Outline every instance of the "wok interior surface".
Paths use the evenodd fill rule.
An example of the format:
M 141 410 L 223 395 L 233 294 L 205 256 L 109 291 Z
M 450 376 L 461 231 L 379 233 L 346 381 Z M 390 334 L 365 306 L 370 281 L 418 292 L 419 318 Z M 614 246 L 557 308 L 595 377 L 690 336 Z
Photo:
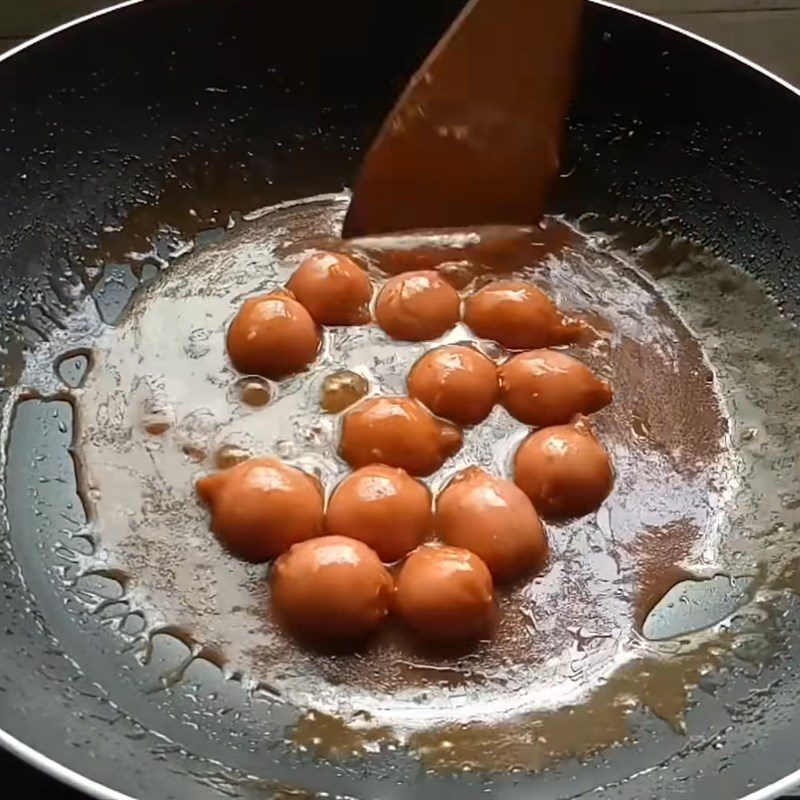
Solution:
M 10 223 L 2 232 L 5 427 L 12 432 L 4 489 L 10 531 L 0 555 L 4 589 L 3 728 L 67 767 L 134 796 L 253 796 L 298 790 L 362 797 L 480 796 L 488 786 L 499 796 L 573 796 L 605 786 L 608 796 L 733 796 L 780 778 L 798 763 L 796 689 L 791 670 L 798 667 L 797 599 L 780 588 L 797 588 L 796 561 L 772 578 L 770 603 L 756 604 L 728 626 L 734 657 L 696 681 L 683 735 L 644 710 L 629 715 L 635 734 L 629 745 L 586 758 L 562 761 L 539 775 L 422 772 L 417 759 L 393 746 L 334 729 L 340 757 L 326 758 L 315 749 L 326 734 L 318 723 L 304 739 L 295 711 L 263 685 L 248 695 L 240 680 L 225 680 L 213 664 L 217 654 L 193 649 L 167 629 L 151 639 L 145 665 L 137 647 L 146 620 L 129 601 L 127 578 L 111 568 L 80 576 L 80 556 L 93 556 L 95 543 L 82 539 L 83 524 L 70 455 L 72 408 L 63 398 L 24 403 L 11 415 L 26 345 L 47 365 L 63 354 L 62 317 L 87 347 L 101 331 L 91 314 L 79 331 L 88 286 L 105 322 L 114 321 L 135 288 L 154 280 L 198 232 L 197 253 L 212 252 L 230 220 L 256 208 L 347 186 L 369 137 L 410 72 L 460 4 L 374 2 L 301 2 L 277 12 L 266 4 L 201 2 L 135 6 L 84 24 L 13 58 L 0 72 L 10 112 L 1 130 L 2 209 Z M 714 300 L 679 278 L 689 266 L 715 278 L 713 254 L 741 266 L 769 290 L 788 319 L 797 315 L 800 152 L 798 97 L 755 71 L 688 39 L 605 7 L 592 6 L 588 16 L 583 71 L 568 144 L 568 172 L 553 210 L 578 219 L 604 242 L 630 251 L 643 245 L 653 278 L 675 287 L 670 300 L 693 312 L 694 332 L 711 348 L 729 294 L 747 310 L 740 286 L 719 283 L 720 307 L 704 316 L 702 303 Z M 776 489 L 769 518 L 749 519 L 768 559 L 796 535 L 798 498 L 781 488 L 795 456 L 791 446 L 796 434 L 796 331 L 785 325 L 786 350 L 776 345 L 775 326 L 754 314 L 744 320 L 741 417 L 768 418 L 763 430 L 734 427 L 729 446 L 762 448 L 763 469 L 755 475 L 756 490 L 769 495 L 771 470 Z M 680 631 L 717 621 L 747 599 L 752 581 L 726 579 L 716 608 L 714 581 L 673 615 L 668 607 L 653 624 L 665 627 L 689 605 L 698 618 L 674 622 Z M 58 361 L 59 383 L 75 386 L 92 360 L 91 350 L 78 349 Z M 743 539 L 739 561 L 758 579 L 753 549 Z M 329 31 L 347 31 L 347 48 L 330 40 Z M 735 382 L 736 358 L 731 356 L 727 378 Z M 674 231 L 659 238 L 649 225 Z M 755 398 L 748 387 L 767 387 Z

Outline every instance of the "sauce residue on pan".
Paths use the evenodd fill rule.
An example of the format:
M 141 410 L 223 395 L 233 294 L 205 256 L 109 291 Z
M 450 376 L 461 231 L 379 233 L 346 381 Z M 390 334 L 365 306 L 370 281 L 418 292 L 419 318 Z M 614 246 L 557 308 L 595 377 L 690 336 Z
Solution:
M 231 401 L 230 389 L 239 379 L 225 355 L 225 331 L 244 298 L 280 288 L 311 250 L 331 244 L 347 201 L 340 196 L 277 207 L 218 241 L 188 255 L 137 297 L 117 327 L 106 329 L 94 344 L 91 371 L 73 392 L 78 412 L 77 450 L 85 502 L 101 539 L 103 566 L 129 576 L 129 593 L 146 613 L 150 628 L 181 629 L 220 652 L 228 667 L 270 687 L 286 702 L 311 710 L 296 733 L 299 741 L 319 727 L 320 746 L 339 749 L 320 731 L 341 730 L 339 741 L 370 741 L 375 729 L 409 743 L 433 764 L 536 768 L 554 757 L 584 753 L 626 738 L 625 715 L 634 704 L 644 705 L 679 727 L 689 687 L 719 656 L 711 646 L 673 656 L 641 639 L 640 626 L 651 605 L 682 577 L 716 571 L 724 514 L 737 473 L 718 385 L 696 339 L 644 274 L 557 221 L 531 231 L 452 232 L 415 240 L 413 236 L 356 242 L 350 246 L 379 290 L 386 273 L 457 264 L 461 287 L 477 287 L 496 278 L 491 268 L 542 287 L 569 315 L 595 330 L 568 350 L 615 388 L 615 401 L 592 417 L 592 426 L 614 460 L 615 490 L 596 515 L 549 525 L 550 561 L 541 576 L 497 589 L 501 621 L 492 639 L 466 654 L 418 652 L 390 629 L 359 654 L 320 657 L 287 639 L 274 619 L 265 620 L 264 568 L 232 560 L 208 531 L 207 514 L 194 496 L 194 480 L 214 468 L 220 453 L 278 458 L 314 477 L 330 492 L 349 470 L 337 453 L 342 418 L 319 411 L 327 378 L 346 370 L 362 376 L 381 395 L 401 395 L 411 366 L 432 346 L 469 342 L 498 362 L 507 355 L 501 347 L 476 337 L 461 322 L 433 345 L 391 341 L 378 326 L 332 328 L 324 331 L 315 369 L 283 380 L 265 408 Z M 458 472 L 476 464 L 501 477 L 512 477 L 513 455 L 528 431 L 498 406 L 481 425 L 467 432 L 461 449 L 426 482 L 435 494 Z M 171 424 L 156 436 L 144 429 L 141 415 L 156 402 Z M 522 742 L 539 743 L 526 755 Z

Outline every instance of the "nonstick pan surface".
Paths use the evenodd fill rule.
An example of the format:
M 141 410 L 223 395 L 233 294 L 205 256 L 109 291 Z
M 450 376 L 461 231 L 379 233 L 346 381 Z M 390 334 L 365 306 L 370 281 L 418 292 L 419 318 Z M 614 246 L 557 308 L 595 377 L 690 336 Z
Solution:
M 63 399 L 35 400 L 14 410 L 25 351 L 50 352 L 64 382 L 78 379 L 92 353 L 58 351 L 59 333 L 91 294 L 111 321 L 135 288 L 178 255 L 185 236 L 225 227 L 229 214 L 349 186 L 362 152 L 400 87 L 462 4 L 427 0 L 300 0 L 279 6 L 254 0 L 172 0 L 129 4 L 71 27 L 3 59 L 0 70 L 4 114 L 0 126 L 0 331 L 4 440 L 11 434 L 4 470 L 0 579 L 4 590 L 0 615 L 0 741 L 21 756 L 96 796 L 145 798 L 342 796 L 362 798 L 569 797 L 600 793 L 607 798 L 776 796 L 800 779 L 800 710 L 797 703 L 800 648 L 796 559 L 779 588 L 730 627 L 740 647 L 693 691 L 683 733 L 644 710 L 630 715 L 635 734 L 627 745 L 559 762 L 539 774 L 437 773 L 403 752 L 380 746 L 351 758 L 325 758 L 288 741 L 297 714 L 265 690 L 248 696 L 235 676 L 226 681 L 212 666 L 184 679 L 195 652 L 166 630 L 144 665 L 136 643 L 146 623 L 126 597 L 125 575 L 76 573 L 74 552 L 82 547 L 80 511 L 75 499 L 71 406 Z M 688 238 L 762 282 L 786 318 L 797 319 L 800 302 L 800 98 L 797 91 L 744 62 L 682 33 L 603 3 L 589 6 L 581 77 L 567 144 L 569 172 L 552 207 L 572 219 L 593 210 L 604 218 L 585 223 L 635 240 L 650 225 L 671 230 L 663 247 L 679 250 Z M 696 587 L 689 602 L 666 603 L 655 619 L 666 629 L 689 630 L 717 621 L 750 600 L 747 581 Z M 780 497 L 789 517 L 756 520 L 767 561 L 782 542 L 797 543 L 797 493 Z M 779 434 L 794 445 L 777 457 L 765 451 L 761 482 L 795 462 L 797 430 L 785 423 Z M 124 253 L 149 244 L 161 222 L 151 259 L 132 271 Z M 780 349 L 740 364 L 770 380 L 769 364 L 782 360 Z M 775 385 L 789 411 L 797 384 Z M 754 636 L 752 613 L 765 636 Z

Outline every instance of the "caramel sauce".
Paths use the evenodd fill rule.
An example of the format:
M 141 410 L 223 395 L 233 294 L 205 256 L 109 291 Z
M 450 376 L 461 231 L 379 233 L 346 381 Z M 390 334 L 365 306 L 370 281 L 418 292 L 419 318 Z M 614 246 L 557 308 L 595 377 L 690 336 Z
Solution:
M 369 390 L 369 384 L 366 378 L 359 374 L 348 370 L 342 370 L 326 376 L 322 385 L 320 404 L 323 411 L 335 414 L 343 411 L 365 397 Z
M 275 208 L 183 258 L 135 299 L 117 326 L 103 328 L 92 349 L 92 369 L 72 394 L 78 418 L 76 449 L 90 523 L 99 535 L 103 566 L 126 576 L 130 602 L 143 610 L 150 630 L 178 628 L 220 655 L 227 668 L 271 688 L 282 701 L 308 711 L 295 733 L 296 742 L 340 755 L 371 748 L 382 736 L 410 745 L 432 766 L 536 769 L 556 758 L 584 754 L 626 739 L 629 709 L 645 705 L 680 731 L 690 685 L 714 666 L 726 644 L 722 638 L 655 645 L 642 639 L 641 624 L 650 607 L 680 578 L 719 571 L 724 517 L 741 513 L 734 501 L 741 474 L 726 418 L 729 402 L 745 420 L 749 413 L 723 395 L 700 343 L 650 278 L 627 259 L 555 219 L 533 229 L 486 229 L 342 242 L 335 239 L 348 198 L 334 196 Z M 408 371 L 424 352 L 440 344 L 468 342 L 500 359 L 504 352 L 459 326 L 434 343 L 389 343 L 376 325 L 326 330 L 317 360 L 309 371 L 282 380 L 268 407 L 253 410 L 229 394 L 239 378 L 225 356 L 225 331 L 243 298 L 283 284 L 306 253 L 332 243 L 355 254 L 379 289 L 387 274 L 457 262 L 470 264 L 465 292 L 501 273 L 532 282 L 551 295 L 565 312 L 592 325 L 593 335 L 569 349 L 615 389 L 614 403 L 592 416 L 594 428 L 615 461 L 616 489 L 596 515 L 548 526 L 552 555 L 542 575 L 499 590 L 500 622 L 493 638 L 464 653 L 422 652 L 390 626 L 361 652 L 321 657 L 296 645 L 266 613 L 268 590 L 263 568 L 230 559 L 209 531 L 207 514 L 193 494 L 196 478 L 224 465 L 219 453 L 277 457 L 318 477 L 328 493 L 348 471 L 337 455 L 340 419 L 319 412 L 326 379 L 345 370 L 367 376 L 372 392 L 403 394 Z M 508 478 L 514 452 L 528 431 L 499 407 L 466 437 L 463 448 L 426 482 L 435 493 L 458 471 L 473 464 Z M 157 437 L 141 428 L 142 414 L 152 406 L 153 390 L 174 424 Z M 760 491 L 760 502 L 783 503 L 785 487 L 776 494 Z M 794 587 L 798 570 L 788 565 L 780 580 Z M 202 351 L 197 349 L 197 329 L 208 332 Z M 768 397 L 763 403 L 773 416 L 781 412 Z

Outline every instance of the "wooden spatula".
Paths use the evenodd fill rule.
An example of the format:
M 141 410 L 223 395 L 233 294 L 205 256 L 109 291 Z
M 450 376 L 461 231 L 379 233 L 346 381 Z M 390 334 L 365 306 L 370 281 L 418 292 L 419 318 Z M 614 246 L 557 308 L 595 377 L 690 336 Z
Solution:
M 534 224 L 540 219 L 548 191 L 558 174 L 560 145 L 575 72 L 583 0 L 471 0 L 407 86 L 367 154 L 343 228 L 345 238 L 419 228 L 464 227 L 487 224 Z

